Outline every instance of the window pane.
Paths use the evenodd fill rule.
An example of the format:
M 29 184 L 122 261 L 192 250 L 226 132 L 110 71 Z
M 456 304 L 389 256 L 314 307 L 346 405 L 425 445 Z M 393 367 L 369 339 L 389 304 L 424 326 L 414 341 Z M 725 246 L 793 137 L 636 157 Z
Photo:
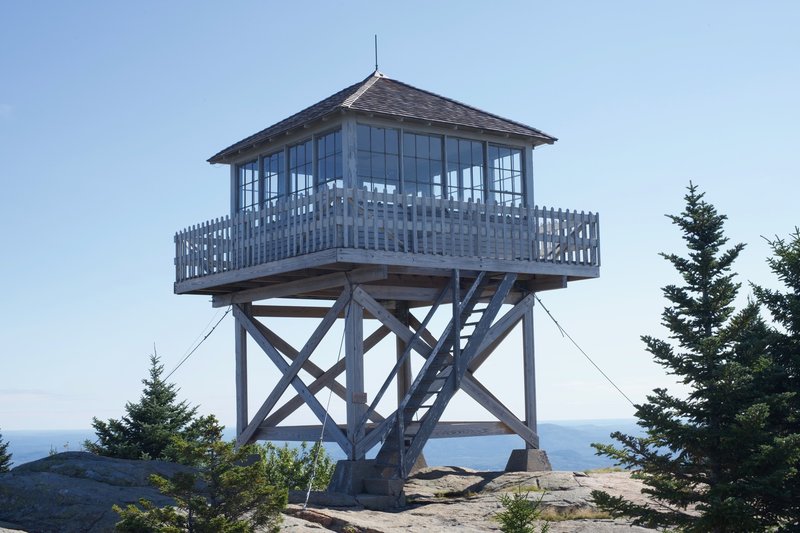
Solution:
M 383 128 L 359 124 L 358 126 L 359 136 L 357 150 L 357 184 L 371 191 L 385 192 L 394 192 L 398 189 L 399 181 L 399 130 L 390 128 Z
M 522 150 L 517 148 L 499 145 L 489 145 L 489 151 L 490 155 L 489 166 L 491 188 L 490 195 L 495 201 L 504 205 L 519 206 L 524 205 L 524 193 L 522 179 Z

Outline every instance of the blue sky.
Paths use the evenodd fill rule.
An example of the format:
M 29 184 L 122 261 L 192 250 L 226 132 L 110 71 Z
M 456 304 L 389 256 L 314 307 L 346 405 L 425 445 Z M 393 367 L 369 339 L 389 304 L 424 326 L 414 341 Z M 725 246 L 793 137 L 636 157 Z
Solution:
M 540 296 L 566 329 L 635 402 L 654 387 L 674 384 L 643 350 L 640 334 L 663 335 L 661 286 L 677 280 L 659 251 L 682 251 L 679 235 L 663 215 L 680 211 L 686 185 L 692 179 L 729 220 L 730 240 L 749 243 L 736 266 L 742 282 L 775 283 L 763 261 L 770 251 L 761 236 L 786 235 L 800 222 L 796 206 L 800 168 L 800 32 L 800 6 L 794 2 L 352 2 L 29 2 L 4 0 L 0 2 L 0 205 L 4 219 L 0 244 L 4 302 L 0 333 L 0 426 L 4 429 L 87 428 L 92 417 L 119 417 L 126 401 L 138 399 L 153 342 L 170 371 L 216 314 L 205 297 L 172 295 L 174 231 L 226 213 L 228 206 L 228 169 L 204 162 L 212 153 L 367 76 L 373 68 L 372 34 L 380 35 L 380 69 L 388 76 L 545 130 L 561 140 L 535 152 L 536 203 L 601 213 L 602 277 Z M 539 414 L 545 420 L 631 417 L 632 409 L 537 310 L 536 331 Z M 228 319 L 173 377 L 185 398 L 231 425 L 234 420 L 232 320 Z M 511 342 L 487 364 L 478 376 L 521 416 L 522 387 L 508 382 L 518 377 L 518 343 Z M 459 397 L 447 414 L 450 419 L 488 418 Z M 268 386 L 277 373 L 254 354 L 250 376 Z M 301 346 L 305 329 L 288 320 L 276 325 Z M 334 331 L 322 359 L 334 357 L 339 342 Z M 269 392 L 251 385 L 253 404 Z

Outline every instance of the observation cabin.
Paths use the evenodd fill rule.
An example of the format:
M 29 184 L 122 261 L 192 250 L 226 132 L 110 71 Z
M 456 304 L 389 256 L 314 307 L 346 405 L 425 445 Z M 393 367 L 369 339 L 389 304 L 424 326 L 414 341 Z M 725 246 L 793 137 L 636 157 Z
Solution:
M 230 166 L 230 213 L 190 227 L 175 234 L 175 294 L 211 295 L 214 308 L 232 306 L 235 323 L 237 441 L 242 444 L 260 440 L 317 441 L 320 437 L 338 444 L 349 459 L 340 462 L 333 482 L 335 490 L 399 495 L 403 481 L 422 460 L 422 449 L 429 438 L 516 433 L 527 447 L 511 454 L 509 469 L 548 468 L 547 457 L 540 452 L 536 424 L 533 305 L 538 291 L 566 288 L 570 282 L 598 277 L 600 263 L 598 214 L 535 205 L 533 171 L 533 150 L 557 140 L 537 129 L 397 81 L 377 71 L 365 79 L 218 152 L 207 161 Z M 478 368 L 491 365 L 491 355 L 512 332 L 523 334 L 518 368 L 494 369 L 508 375 L 507 386 L 524 390 L 524 413 L 516 414 L 479 381 Z M 443 421 L 446 406 L 459 389 L 477 401 L 496 421 Z M 344 320 L 344 355 L 328 369 L 318 366 L 311 358 L 336 320 Z M 301 347 L 269 325 L 275 316 L 315 321 L 315 330 Z M 247 380 L 247 352 L 263 352 L 280 371 L 277 383 Z M 371 360 L 390 359 L 392 368 L 379 383 L 365 383 L 364 365 Z M 307 406 L 320 422 L 316 425 L 294 426 L 281 424 L 301 406 Z M 346 404 L 346 420 L 334 420 L 324 405 L 330 391 Z M 396 338 L 391 353 L 368 353 L 387 335 Z M 269 300 L 298 298 L 297 305 L 280 305 Z M 248 406 L 248 397 L 264 397 L 263 403 Z M 442 331 L 434 331 L 431 320 L 435 323 L 448 323 Z M 375 459 L 365 459 L 368 450 L 379 449 Z

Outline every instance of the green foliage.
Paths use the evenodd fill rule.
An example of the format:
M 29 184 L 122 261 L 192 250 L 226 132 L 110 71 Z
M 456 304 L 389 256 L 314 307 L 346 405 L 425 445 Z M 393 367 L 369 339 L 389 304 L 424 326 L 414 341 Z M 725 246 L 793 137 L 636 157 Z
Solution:
M 6 472 L 10 470 L 10 466 L 12 454 L 7 451 L 9 443 L 3 441 L 2 435 L 0 432 L 0 473 Z
M 117 531 L 132 533 L 157 532 L 230 533 L 249 532 L 261 527 L 273 532 L 279 529 L 281 517 L 280 513 L 287 503 L 287 491 L 269 483 L 265 449 L 255 445 L 237 447 L 221 440 L 221 428 L 208 426 L 192 440 L 174 438 L 174 452 L 181 463 L 194 466 L 193 470 L 179 473 L 170 478 L 153 475 L 150 480 L 162 493 L 174 499 L 175 506 L 158 508 L 145 499 L 137 505 L 129 505 L 125 508 L 114 506 L 121 519 L 116 526 Z
M 539 519 L 541 514 L 541 501 L 545 494 L 541 494 L 537 500 L 530 500 L 527 492 L 523 494 L 521 489 L 510 494 L 502 494 L 499 499 L 503 509 L 495 515 L 495 519 L 501 523 L 501 531 L 508 533 L 546 533 L 549 529 L 549 523 L 544 523 L 537 529 L 534 522 Z
M 335 468 L 335 463 L 318 441 L 310 449 L 305 441 L 297 448 L 291 448 L 286 445 L 279 447 L 269 442 L 263 445 L 266 458 L 267 479 L 270 484 L 280 487 L 285 487 L 290 490 L 307 490 L 313 473 L 313 481 L 312 490 L 325 490 L 329 483 Z M 316 461 L 316 470 L 313 469 Z
M 175 455 L 172 449 L 173 436 L 178 436 L 187 440 L 192 440 L 199 434 L 206 430 L 208 425 L 217 423 L 212 417 L 196 417 L 197 408 L 188 406 L 185 401 L 177 402 L 177 387 L 173 384 L 167 383 L 162 379 L 163 367 L 159 362 L 158 356 L 154 354 L 150 358 L 149 379 L 143 379 L 144 389 L 138 403 L 126 403 L 125 409 L 127 414 L 120 419 L 110 419 L 106 422 L 94 418 L 92 423 L 97 435 L 97 442 L 85 441 L 84 446 L 87 451 L 100 455 L 126 459 L 160 459 L 175 460 Z
M 652 527 L 674 527 L 687 532 L 769 531 L 786 523 L 779 509 L 781 485 L 774 482 L 785 478 L 785 449 L 775 431 L 775 414 L 785 407 L 786 398 L 775 380 L 780 365 L 768 352 L 769 329 L 753 302 L 736 314 L 732 305 L 739 289 L 730 268 L 743 248 L 742 243 L 723 250 L 727 242 L 723 230 L 725 218 L 690 185 L 683 214 L 668 217 L 681 229 L 688 251 L 687 257 L 662 253 L 682 278 L 682 285 L 668 285 L 662 290 L 670 304 L 662 313 L 663 325 L 670 330 L 670 341 L 647 336 L 641 337 L 655 360 L 690 389 L 686 397 L 673 396 L 665 389 L 655 389 L 644 404 L 636 406 L 638 422 L 647 432 L 640 438 L 617 433 L 611 434 L 622 446 L 593 444 L 598 453 L 615 459 L 617 464 L 637 470 L 646 487 L 643 491 L 658 504 L 646 507 L 597 491 L 591 493 L 597 506 L 615 516 L 632 516 L 636 524 Z
M 800 229 L 795 228 L 788 241 L 780 238 L 768 241 L 774 256 L 768 259 L 768 265 L 786 290 L 782 291 L 751 285 L 757 300 L 766 310 L 772 320 L 767 351 L 775 362 L 775 371 L 768 382 L 762 385 L 764 389 L 771 392 L 776 399 L 769 414 L 769 428 L 776 437 L 776 446 L 769 450 L 771 454 L 770 460 L 774 465 L 771 478 L 765 481 L 765 489 L 776 494 L 766 502 L 767 512 L 785 517 L 785 530 L 800 530 Z

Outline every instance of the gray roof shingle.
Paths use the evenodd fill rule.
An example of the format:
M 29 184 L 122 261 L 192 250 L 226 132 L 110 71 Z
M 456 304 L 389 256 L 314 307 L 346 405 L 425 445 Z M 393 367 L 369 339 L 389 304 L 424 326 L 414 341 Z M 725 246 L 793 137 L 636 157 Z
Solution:
M 368 77 L 285 119 L 220 151 L 209 159 L 209 163 L 223 163 L 231 156 L 249 148 L 269 141 L 273 137 L 322 118 L 336 112 L 351 110 L 390 117 L 421 121 L 439 125 L 458 126 L 491 132 L 533 138 L 534 144 L 553 144 L 557 139 L 539 130 L 518 122 L 512 121 L 445 97 L 388 78 L 377 71 Z

